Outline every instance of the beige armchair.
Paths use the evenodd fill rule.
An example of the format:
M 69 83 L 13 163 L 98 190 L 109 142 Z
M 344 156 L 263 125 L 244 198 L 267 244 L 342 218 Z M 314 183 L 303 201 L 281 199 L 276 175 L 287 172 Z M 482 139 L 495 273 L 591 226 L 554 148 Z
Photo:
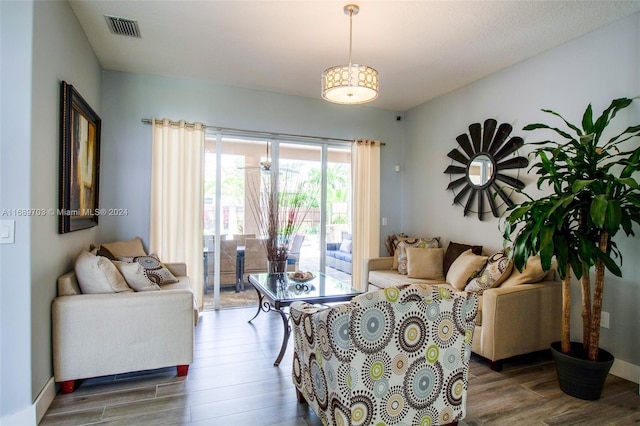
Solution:
M 363 294 L 353 299 L 351 303 L 325 307 L 317 307 L 301 302 L 295 302 L 289 307 L 295 336 L 292 379 L 300 402 L 306 401 L 325 425 L 421 424 L 430 425 L 455 424 L 466 415 L 468 372 L 475 318 L 478 306 L 477 295 L 470 293 L 455 293 L 444 288 L 424 285 L 407 285 Z

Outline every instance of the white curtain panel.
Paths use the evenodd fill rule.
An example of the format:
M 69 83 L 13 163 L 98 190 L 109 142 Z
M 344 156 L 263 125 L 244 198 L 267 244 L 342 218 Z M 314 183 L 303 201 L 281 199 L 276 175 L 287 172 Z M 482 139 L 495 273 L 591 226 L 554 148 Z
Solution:
M 153 119 L 153 125 L 150 236 L 149 246 L 151 252 L 156 252 L 161 260 L 167 262 L 185 262 L 198 307 L 202 311 L 203 301 L 203 160 L 205 133 L 204 126 L 200 123 L 188 124 L 184 121 L 174 122 L 167 119 L 159 120 Z
M 352 271 L 352 283 L 357 289 L 364 290 L 368 278 L 364 271 L 364 259 L 379 257 L 380 235 L 380 141 L 359 139 L 353 144 L 352 151 L 353 224 Z

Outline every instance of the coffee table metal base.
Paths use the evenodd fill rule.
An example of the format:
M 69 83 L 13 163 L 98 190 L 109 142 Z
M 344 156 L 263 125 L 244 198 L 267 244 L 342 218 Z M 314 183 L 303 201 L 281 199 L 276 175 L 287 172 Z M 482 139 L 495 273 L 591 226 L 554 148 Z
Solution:
M 254 286 L 259 298 L 257 311 L 255 315 L 247 322 L 250 323 L 258 316 L 261 311 L 268 312 L 275 312 L 279 313 L 282 319 L 284 328 L 284 333 L 283 340 L 279 354 L 274 363 L 274 366 L 279 366 L 280 363 L 286 351 L 287 346 L 291 331 L 291 328 L 289 323 L 288 316 L 285 312 L 283 306 L 277 309 L 272 306 L 269 301 L 265 299 L 261 292 Z

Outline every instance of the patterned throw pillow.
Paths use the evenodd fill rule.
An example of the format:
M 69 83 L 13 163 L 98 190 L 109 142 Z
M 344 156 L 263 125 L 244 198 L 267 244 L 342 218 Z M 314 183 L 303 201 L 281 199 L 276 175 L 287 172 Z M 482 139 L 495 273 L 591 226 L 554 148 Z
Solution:
M 486 266 L 479 276 L 472 279 L 465 287 L 465 291 L 475 292 L 481 295 L 487 288 L 497 287 L 509 277 L 513 269 L 513 262 L 511 262 L 508 256 L 508 248 L 496 253 L 489 257 Z
M 137 262 L 127 263 L 129 262 L 116 261 L 111 262 L 115 265 L 126 281 L 129 286 L 136 291 L 153 291 L 160 290 L 160 287 L 148 278 L 144 268 Z
M 130 257 L 121 257 L 116 260 L 129 263 L 139 263 L 144 269 L 144 275 L 153 283 L 159 285 L 174 283 L 179 282 L 176 278 L 160 261 L 157 255 L 153 254 L 152 255 L 138 256 L 132 258 Z
M 439 237 L 434 237 L 431 238 L 406 239 L 398 243 L 396 252 L 397 260 L 397 269 L 399 273 L 405 275 L 408 273 L 407 264 L 407 255 L 406 251 L 407 247 L 428 248 L 439 248 Z

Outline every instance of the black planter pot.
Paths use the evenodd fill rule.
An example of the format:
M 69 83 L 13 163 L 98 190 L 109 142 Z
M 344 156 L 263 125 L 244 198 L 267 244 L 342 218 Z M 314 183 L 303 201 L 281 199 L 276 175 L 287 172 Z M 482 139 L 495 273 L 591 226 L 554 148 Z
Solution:
M 551 343 L 551 351 L 556 364 L 558 378 L 561 390 L 567 394 L 581 399 L 590 400 L 596 400 L 600 398 L 605 381 L 614 360 L 613 355 L 603 349 L 599 349 L 598 361 L 590 361 L 583 349 L 582 343 L 571 342 L 571 354 L 562 354 L 560 341 Z

